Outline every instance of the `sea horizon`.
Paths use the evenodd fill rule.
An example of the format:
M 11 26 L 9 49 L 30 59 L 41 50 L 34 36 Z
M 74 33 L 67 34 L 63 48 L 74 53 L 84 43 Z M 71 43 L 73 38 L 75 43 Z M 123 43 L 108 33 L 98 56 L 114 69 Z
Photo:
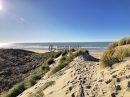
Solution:
M 28 42 L 29 43 L 25 42 L 27 43 L 22 42 L 24 43 L 7 43 L 0 45 L 0 48 L 7 48 L 18 49 L 33 50 L 49 50 L 50 45 L 52 48 L 57 48 L 61 49 L 68 48 L 77 48 L 79 47 L 87 49 L 90 51 L 104 51 L 105 49 L 111 42 L 30 42 L 32 43 Z

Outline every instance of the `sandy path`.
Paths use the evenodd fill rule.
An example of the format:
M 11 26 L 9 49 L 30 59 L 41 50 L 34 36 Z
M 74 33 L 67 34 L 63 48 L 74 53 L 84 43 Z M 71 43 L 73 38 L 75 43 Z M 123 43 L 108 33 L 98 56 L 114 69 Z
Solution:
M 43 91 L 45 97 L 129 97 L 130 93 L 127 85 L 129 81 L 130 83 L 130 61 L 126 61 L 118 64 L 113 65 L 113 69 L 107 68 L 101 68 L 98 62 L 88 61 L 82 60 L 80 56 L 79 58 L 78 58 L 69 64 L 69 66 L 65 68 L 60 72 L 55 75 L 51 76 L 50 77 L 41 79 L 36 85 L 25 91 L 24 91 L 20 97 L 37 97 L 35 96 L 34 96 L 40 88 L 42 88 L 47 81 L 55 81 L 55 83 L 53 86 L 49 87 Z M 43 96 L 38 96 L 41 97 Z

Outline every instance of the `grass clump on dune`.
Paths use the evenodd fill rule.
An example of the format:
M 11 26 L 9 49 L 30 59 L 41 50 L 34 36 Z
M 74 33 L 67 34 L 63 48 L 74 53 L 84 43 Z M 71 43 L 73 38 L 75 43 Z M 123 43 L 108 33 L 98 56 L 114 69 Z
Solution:
M 63 52 L 60 51 L 56 52 L 57 53 L 53 56 L 56 58 L 58 58 L 62 53 Z
M 127 39 L 129 38 L 124 38 L 122 39 L 118 42 L 118 44 L 119 46 L 124 45 L 128 44 L 127 43 Z
M 44 90 L 51 86 L 55 84 L 55 81 L 49 81 L 47 82 L 43 85 L 42 90 Z
M 51 57 L 46 61 L 47 66 L 48 65 L 52 65 L 51 64 L 55 63 L 54 59 Z
M 125 37 L 127 38 L 122 38 L 122 39 L 116 42 L 112 42 L 108 47 L 108 49 L 112 49 L 118 46 L 122 46 L 125 45 L 130 44 L 130 37 Z
M 62 52 L 62 56 L 63 56 L 67 55 L 68 51 L 67 50 L 63 50 Z
M 109 46 L 103 54 L 100 61 L 103 66 L 110 66 L 110 67 L 115 63 L 116 63 L 120 62 L 124 60 L 124 58 L 129 57 L 130 57 L 130 46 L 125 44 L 129 44 L 130 42 L 130 38 L 124 38 L 122 39 L 118 42 L 115 42 L 109 45 Z
M 69 52 L 66 50 L 61 50 L 57 52 L 56 52 L 54 56 L 54 58 L 58 58 L 60 55 L 64 56 Z
M 51 74 L 53 74 L 59 71 L 68 65 L 70 61 L 67 60 L 67 57 L 62 57 L 59 62 L 58 66 L 55 67 L 51 72 Z
M 126 44 L 130 44 L 130 37 L 129 37 L 127 38 L 126 39 Z
M 110 44 L 109 44 L 108 48 L 109 50 L 114 48 L 118 46 L 118 42 L 114 42 Z
M 113 50 L 108 50 L 104 52 L 102 56 L 100 61 L 103 67 L 104 65 L 106 67 L 107 66 L 111 67 L 113 64 L 117 62 L 117 60 L 113 55 L 115 51 Z
M 39 87 L 37 91 L 34 93 L 32 93 L 34 94 L 29 97 L 44 97 L 44 95 L 43 90 L 44 90 L 51 86 L 55 84 L 55 81 L 49 81 L 47 82 L 43 85 L 44 86 Z
M 128 47 L 120 47 L 116 49 L 114 53 L 114 57 L 117 58 L 118 62 L 124 61 L 122 60 L 126 57 L 129 57 L 130 55 L 130 48 Z
M 77 56 L 85 54 L 89 54 L 89 51 L 88 50 L 84 48 L 81 48 L 77 50 L 75 54 L 75 56 Z
M 73 48 L 69 50 L 71 51 L 69 52 L 75 52 L 77 50 Z
M 16 97 L 17 96 L 26 89 L 24 85 L 24 83 L 20 83 L 16 85 L 11 89 L 10 89 L 8 93 L 2 97 Z

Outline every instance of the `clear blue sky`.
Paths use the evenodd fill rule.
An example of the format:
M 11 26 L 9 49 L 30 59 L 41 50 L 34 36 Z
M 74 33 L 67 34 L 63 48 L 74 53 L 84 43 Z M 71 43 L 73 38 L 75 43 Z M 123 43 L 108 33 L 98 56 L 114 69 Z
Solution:
M 123 37 L 130 36 L 130 0 L 0 0 L 2 6 L 2 10 L 0 10 L 0 42 L 46 42 L 61 41 L 61 42 L 65 41 L 69 42 L 70 41 L 79 41 L 77 42 L 84 41 L 111 41 L 119 39 Z

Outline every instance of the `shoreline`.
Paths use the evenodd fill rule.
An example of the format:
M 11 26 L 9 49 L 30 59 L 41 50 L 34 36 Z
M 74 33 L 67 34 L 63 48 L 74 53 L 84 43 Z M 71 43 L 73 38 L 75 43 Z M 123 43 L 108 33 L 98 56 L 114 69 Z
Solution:
M 99 58 L 99 60 L 102 55 L 104 51 L 88 51 L 91 53 L 89 54 L 96 58 Z M 51 52 L 49 50 L 29 50 L 37 53 L 42 53 Z

